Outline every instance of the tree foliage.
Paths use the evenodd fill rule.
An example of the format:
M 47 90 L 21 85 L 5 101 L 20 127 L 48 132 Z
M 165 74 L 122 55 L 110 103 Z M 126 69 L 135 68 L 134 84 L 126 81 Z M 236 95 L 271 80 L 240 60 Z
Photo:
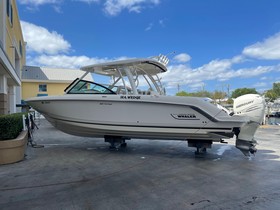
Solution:
M 273 89 L 272 89 L 279 98 L 280 95 L 280 83 L 273 83 Z
M 280 83 L 273 83 L 273 88 L 269 90 L 265 93 L 265 97 L 269 98 L 270 100 L 274 100 L 280 97 Z
M 248 94 L 256 94 L 258 93 L 255 88 L 239 88 L 235 90 L 232 92 L 232 98 L 236 98 L 243 95 Z
M 193 96 L 198 97 L 207 97 L 211 98 L 212 96 L 213 95 L 209 92 L 204 90 L 202 91 L 200 91 L 193 93 Z
M 176 92 L 176 96 L 190 96 L 189 93 L 188 93 L 185 91 L 181 91 L 177 93 Z
M 226 93 L 221 91 L 210 92 L 203 90 L 201 91 L 195 92 L 191 92 L 189 93 L 185 91 L 181 91 L 176 94 L 176 96 L 183 96 L 200 97 L 210 98 L 214 100 L 220 100 L 225 98 L 226 97 Z
M 177 93 L 176 92 L 176 96 L 185 96 L 200 97 L 207 97 L 212 98 L 212 94 L 210 92 L 206 91 L 201 91 L 189 93 L 185 91 L 181 91 Z
M 229 104 L 233 104 L 234 102 L 235 101 L 231 98 L 229 98 L 226 103 Z
M 216 99 L 220 100 L 225 98 L 226 97 L 226 93 L 222 91 L 218 91 L 216 90 L 212 95 L 212 99 L 216 100 Z

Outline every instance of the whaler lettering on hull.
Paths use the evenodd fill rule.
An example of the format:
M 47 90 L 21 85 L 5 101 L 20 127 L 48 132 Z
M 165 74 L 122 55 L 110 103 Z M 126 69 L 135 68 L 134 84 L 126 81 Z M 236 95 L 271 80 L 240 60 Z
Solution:
M 195 114 L 171 114 L 172 117 L 179 120 L 199 120 L 196 116 Z

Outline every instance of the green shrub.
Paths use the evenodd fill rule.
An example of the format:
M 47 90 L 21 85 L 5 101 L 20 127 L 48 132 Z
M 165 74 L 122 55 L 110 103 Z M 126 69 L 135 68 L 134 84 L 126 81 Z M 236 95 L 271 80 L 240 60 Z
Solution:
M 5 115 L 1 115 L 0 118 L 0 140 L 2 140 L 13 139 L 17 137 L 22 130 L 23 128 L 23 122 L 22 117 L 23 113 L 14 113 L 16 114 Z

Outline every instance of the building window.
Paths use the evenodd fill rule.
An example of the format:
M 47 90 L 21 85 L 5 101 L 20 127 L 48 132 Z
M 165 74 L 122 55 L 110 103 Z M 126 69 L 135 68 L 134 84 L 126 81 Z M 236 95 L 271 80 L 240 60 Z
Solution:
M 7 15 L 9 18 L 11 25 L 13 25 L 13 8 L 11 3 L 10 0 L 7 0 L 6 3 L 6 9 Z
M 7 15 L 9 18 L 10 14 L 10 0 L 7 0 L 6 3 L 6 9 Z
M 47 85 L 45 84 L 39 84 L 39 92 L 47 92 Z
M 10 13 L 10 21 L 12 26 L 13 24 L 13 8 L 11 4 L 11 8 L 10 6 L 11 10 L 10 11 L 11 15 Z
M 20 39 L 19 41 L 19 46 L 21 57 L 22 55 L 22 44 Z

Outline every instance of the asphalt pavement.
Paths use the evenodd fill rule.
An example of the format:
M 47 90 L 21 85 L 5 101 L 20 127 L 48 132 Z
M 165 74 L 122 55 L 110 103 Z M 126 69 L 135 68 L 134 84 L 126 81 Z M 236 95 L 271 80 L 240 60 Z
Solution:
M 213 144 L 212 149 L 208 149 L 206 154 L 198 157 L 194 155 L 195 149 L 187 147 L 187 142 L 179 141 L 142 140 L 138 139 L 127 141 L 127 148 L 109 150 L 109 146 L 103 139 L 93 138 L 82 138 L 62 133 L 51 126 L 46 120 L 42 119 L 38 129 L 34 133 L 34 139 L 38 145 L 45 146 L 36 148 L 28 146 L 25 160 L 18 163 L 0 166 L 0 210 L 36 209 L 45 210 L 57 209 L 78 210 L 82 209 L 113 210 L 132 210 L 197 209 L 280 209 L 280 126 L 264 126 L 257 131 L 256 138 L 259 144 L 257 154 L 250 158 L 244 156 L 234 145 L 234 139 L 229 140 L 228 144 Z

